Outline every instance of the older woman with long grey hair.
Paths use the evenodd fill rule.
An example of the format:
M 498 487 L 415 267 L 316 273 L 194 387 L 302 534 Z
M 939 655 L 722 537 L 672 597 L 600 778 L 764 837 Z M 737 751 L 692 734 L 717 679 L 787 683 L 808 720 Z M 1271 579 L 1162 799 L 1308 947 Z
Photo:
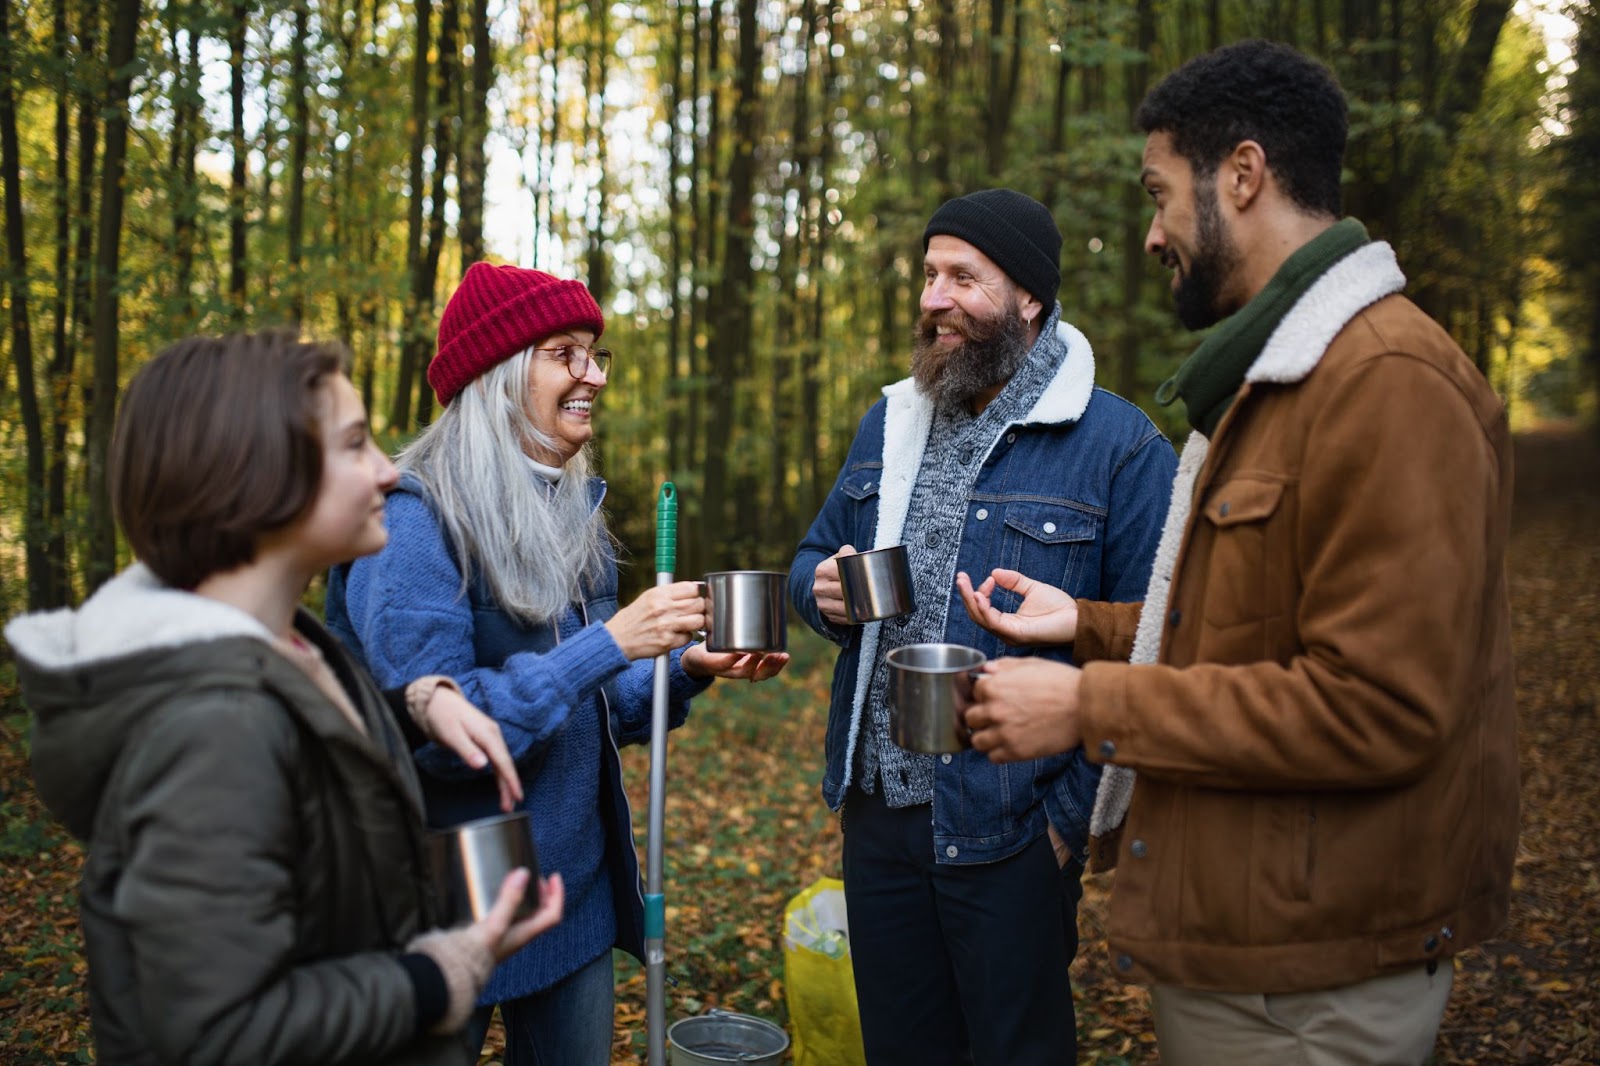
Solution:
M 610 1061 L 613 1021 L 613 946 L 643 956 L 643 900 L 617 746 L 649 740 L 654 657 L 670 651 L 671 725 L 683 723 L 690 699 L 718 676 L 762 681 L 782 670 L 787 655 L 716 655 L 689 641 L 705 624 L 704 602 L 692 581 L 654 587 L 618 609 L 616 560 L 600 507 L 606 484 L 594 474 L 589 448 L 595 404 L 606 384 L 612 353 L 595 345 L 605 325 L 600 309 L 584 284 L 526 268 L 475 263 L 445 308 L 428 379 L 444 407 L 438 419 L 396 458 L 402 477 L 385 504 L 390 540 L 385 550 L 332 575 L 327 603 L 329 623 L 386 686 L 424 675 L 446 675 L 499 724 L 520 771 L 542 867 L 562 873 L 567 892 L 564 923 L 500 965 L 484 994 L 476 1020 L 480 1041 L 497 1003 L 507 1032 L 507 1065 L 603 1066 Z M 444 826 L 498 811 L 493 777 L 430 745 L 418 753 L 431 824 Z

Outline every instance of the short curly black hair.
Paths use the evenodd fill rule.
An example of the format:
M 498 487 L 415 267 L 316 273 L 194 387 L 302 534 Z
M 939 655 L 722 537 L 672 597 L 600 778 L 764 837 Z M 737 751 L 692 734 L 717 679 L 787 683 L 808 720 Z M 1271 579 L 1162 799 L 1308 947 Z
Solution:
M 1262 146 L 1269 168 L 1294 203 L 1308 211 L 1337 217 L 1342 213 L 1340 178 L 1348 131 L 1348 103 L 1338 82 L 1330 69 L 1285 44 L 1248 39 L 1198 56 L 1169 74 L 1148 93 L 1136 113 L 1136 123 L 1146 133 L 1165 132 L 1171 135 L 1174 150 L 1189 162 L 1198 177 L 1208 176 L 1241 141 L 1254 140 Z

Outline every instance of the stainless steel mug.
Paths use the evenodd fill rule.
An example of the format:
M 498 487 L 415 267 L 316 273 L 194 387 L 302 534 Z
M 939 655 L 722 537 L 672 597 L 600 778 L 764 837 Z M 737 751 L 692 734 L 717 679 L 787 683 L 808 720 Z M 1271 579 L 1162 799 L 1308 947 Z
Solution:
M 705 647 L 712 652 L 778 652 L 786 649 L 785 573 L 768 571 L 725 571 L 706 574 L 702 586 L 711 606 Z
M 970 732 L 963 723 L 963 714 L 972 701 L 972 687 L 987 657 L 976 649 L 955 644 L 929 643 L 904 646 L 888 653 L 889 681 L 889 722 L 891 739 L 905 750 L 926 753 L 954 753 L 970 745 Z
M 915 607 L 907 548 L 901 544 L 850 555 L 838 557 L 837 562 L 848 622 L 854 624 L 898 617 L 912 613 Z
M 491 910 L 506 876 L 516 868 L 526 867 L 532 875 L 523 899 L 514 914 L 517 921 L 532 915 L 537 908 L 540 895 L 538 865 L 529 815 L 524 810 L 477 820 L 430 834 L 429 843 L 433 881 L 440 899 L 445 924 L 462 924 L 482 919 Z

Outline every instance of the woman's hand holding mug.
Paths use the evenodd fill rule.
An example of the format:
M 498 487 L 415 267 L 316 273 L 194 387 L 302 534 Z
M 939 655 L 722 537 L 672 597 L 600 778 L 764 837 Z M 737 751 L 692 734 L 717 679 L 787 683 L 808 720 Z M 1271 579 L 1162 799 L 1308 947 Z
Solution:
M 653 658 L 684 645 L 698 632 L 706 628 L 705 602 L 695 581 L 681 581 L 649 588 L 604 624 L 628 660 Z

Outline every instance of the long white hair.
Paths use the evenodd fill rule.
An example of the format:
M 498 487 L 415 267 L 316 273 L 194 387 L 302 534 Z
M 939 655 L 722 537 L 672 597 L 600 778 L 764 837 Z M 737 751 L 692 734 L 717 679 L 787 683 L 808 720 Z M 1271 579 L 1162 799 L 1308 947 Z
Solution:
M 552 485 L 530 467 L 523 442 L 532 442 L 554 451 L 554 441 L 535 426 L 525 410 L 530 360 L 539 356 L 530 347 L 499 363 L 463 388 L 430 426 L 395 458 L 399 468 L 419 478 L 441 519 L 462 570 L 463 595 L 474 572 L 483 576 L 498 607 L 525 623 L 544 623 L 581 598 L 584 580 L 602 574 L 610 538 L 598 509 L 591 504 L 588 483 L 593 461 L 586 446 L 564 464 L 564 476 Z

